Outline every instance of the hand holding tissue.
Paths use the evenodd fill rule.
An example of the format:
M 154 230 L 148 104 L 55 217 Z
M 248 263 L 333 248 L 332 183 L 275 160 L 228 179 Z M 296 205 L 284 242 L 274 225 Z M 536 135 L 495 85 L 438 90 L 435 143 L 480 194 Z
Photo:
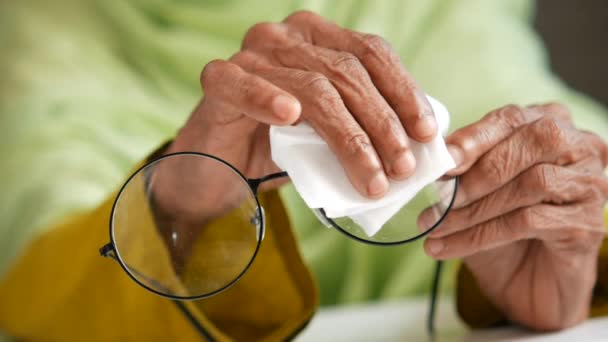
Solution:
M 288 173 L 296 190 L 311 209 L 323 208 L 328 218 L 334 218 L 348 216 L 363 229 L 368 236 L 373 236 L 382 228 L 384 224 L 415 196 L 418 192 L 456 166 L 446 147 L 443 137 L 449 127 L 449 114 L 444 105 L 427 95 L 436 118 L 440 134 L 428 143 L 421 143 L 411 140 L 409 144 L 417 162 L 416 172 L 404 181 L 391 181 L 388 191 L 382 199 L 369 199 L 359 194 L 350 182 L 341 164 L 325 142 L 305 121 L 294 126 L 271 126 L 270 131 L 270 139 L 272 159 L 280 168 Z

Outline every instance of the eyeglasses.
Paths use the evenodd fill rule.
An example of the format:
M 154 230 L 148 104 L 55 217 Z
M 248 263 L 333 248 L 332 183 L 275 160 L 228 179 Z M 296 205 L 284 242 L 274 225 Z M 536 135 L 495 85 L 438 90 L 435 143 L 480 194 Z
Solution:
M 258 178 L 248 178 L 228 162 L 208 154 L 192 152 L 179 152 L 162 156 L 149 162 L 133 173 L 119 191 L 112 208 L 110 220 L 110 242 L 100 249 L 101 256 L 112 257 L 136 283 L 154 293 L 175 300 L 192 300 L 210 297 L 228 288 L 247 272 L 258 252 L 265 234 L 265 220 L 262 190 L 273 182 L 287 181 L 289 176 L 285 171 Z M 352 239 L 368 244 L 386 246 L 409 243 L 424 237 L 439 226 L 452 207 L 458 188 L 458 178 L 445 181 L 438 181 L 425 187 L 371 238 L 357 223 L 347 217 L 328 217 L 322 207 L 313 209 L 316 216 L 326 227 L 334 229 Z M 420 231 L 415 220 L 423 210 L 430 207 L 435 211 L 436 222 Z

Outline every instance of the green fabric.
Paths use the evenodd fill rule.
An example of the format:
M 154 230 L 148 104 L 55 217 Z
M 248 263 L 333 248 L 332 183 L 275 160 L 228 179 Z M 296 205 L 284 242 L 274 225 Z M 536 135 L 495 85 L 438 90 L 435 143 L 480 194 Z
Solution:
M 3 159 L 0 170 L 0 275 L 5 270 L 27 241 L 50 224 L 70 215 L 94 207 L 121 184 L 131 167 L 173 134 L 184 121 L 200 95 L 198 77 L 201 69 L 210 59 L 228 57 L 239 48 L 241 39 L 248 27 L 259 21 L 278 21 L 296 9 L 308 8 L 353 29 L 379 34 L 391 42 L 425 91 L 444 102 L 453 115 L 453 128 L 476 120 L 491 109 L 509 103 L 528 103 L 558 100 L 569 105 L 581 126 L 608 137 L 608 113 L 594 102 L 568 88 L 550 72 L 542 45 L 530 26 L 534 8 L 529 0 L 464 0 L 456 1 L 434 0 L 308 0 L 296 1 L 274 0 L 223 1 L 165 0 L 21 0 L 0 2 L 0 149 Z M 419 295 L 427 292 L 432 271 L 432 260 L 424 255 L 420 243 L 400 247 L 382 248 L 358 244 L 320 225 L 289 185 L 282 193 L 295 224 L 304 255 L 320 282 L 322 305 Z

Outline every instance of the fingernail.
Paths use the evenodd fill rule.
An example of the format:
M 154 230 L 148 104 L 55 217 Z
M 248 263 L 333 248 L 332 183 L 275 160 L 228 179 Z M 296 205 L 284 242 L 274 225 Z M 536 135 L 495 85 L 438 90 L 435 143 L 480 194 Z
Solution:
M 383 172 L 380 172 L 374 176 L 368 185 L 367 191 L 369 196 L 375 197 L 380 195 L 386 192 L 388 188 L 389 184 L 388 180 L 386 176 Z
M 420 138 L 427 138 L 436 134 L 437 128 L 437 124 L 434 116 L 430 114 L 426 114 L 419 118 L 415 126 L 415 129 Z
M 448 144 L 447 147 L 448 151 L 454 160 L 456 167 L 454 168 L 458 168 L 463 162 L 464 158 L 464 154 L 461 148 L 455 145 Z
M 439 254 L 444 248 L 444 242 L 438 239 L 427 239 L 427 248 L 430 253 L 430 254 L 435 255 Z
M 392 166 L 392 170 L 395 175 L 400 176 L 408 176 L 414 173 L 416 165 L 416 161 L 414 156 L 412 152 L 408 150 L 408 151 L 401 153 L 397 159 L 393 162 Z
M 282 120 L 288 120 L 297 116 L 300 114 L 301 107 L 299 102 L 290 97 L 283 95 L 278 95 L 273 99 L 272 106 L 273 111 L 276 117 Z

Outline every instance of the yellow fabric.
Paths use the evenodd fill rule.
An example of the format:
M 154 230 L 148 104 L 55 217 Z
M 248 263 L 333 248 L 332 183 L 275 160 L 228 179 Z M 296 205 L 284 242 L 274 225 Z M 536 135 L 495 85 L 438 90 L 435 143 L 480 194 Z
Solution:
M 161 284 L 175 295 L 182 295 L 187 292 L 184 288 L 180 279 L 175 273 L 169 252 L 159 233 L 146 194 L 143 174 L 139 173 L 129 181 L 129 186 L 121 193 L 120 204 L 114 214 L 115 227 L 128 227 L 128 229 L 116 229 L 114 233 L 117 249 L 121 251 L 121 258 L 129 267 L 140 272 L 144 272 L 146 276 Z
M 459 314 L 466 324 L 473 328 L 484 328 L 489 327 L 506 322 L 506 318 L 482 293 L 471 271 L 463 265 L 459 269 L 458 275 L 456 299 L 457 303 L 457 309 Z M 597 280 L 593 292 L 592 305 L 590 315 L 593 317 L 608 315 L 608 239 L 605 239 L 599 253 L 597 270 Z M 608 228 L 608 206 L 604 209 L 605 224 Z
M 108 222 L 113 200 L 113 196 L 93 212 L 76 217 L 52 229 L 32 242 L 0 283 L 0 330 L 21 339 L 35 341 L 200 341 L 201 337 L 172 302 L 145 290 L 128 277 L 117 263 L 99 256 L 98 248 L 108 241 Z M 279 196 L 276 192 L 269 192 L 260 196 L 267 218 L 265 238 L 256 259 L 250 269 L 234 286 L 212 298 L 184 303 L 210 334 L 219 340 L 262 340 L 277 341 L 286 339 L 304 326 L 312 316 L 317 303 L 317 291 L 311 275 L 301 259 Z M 166 271 L 166 283 L 177 289 L 182 285 L 169 265 L 160 258 L 158 268 Z M 138 221 L 142 228 L 153 223 L 146 204 L 141 202 L 141 213 L 131 223 Z M 158 234 L 145 237 L 148 247 L 157 244 L 153 249 L 162 250 Z M 145 260 L 149 254 L 130 255 L 130 260 Z M 224 218 L 210 224 L 227 224 Z M 144 197 L 134 196 L 133 200 L 138 201 Z

